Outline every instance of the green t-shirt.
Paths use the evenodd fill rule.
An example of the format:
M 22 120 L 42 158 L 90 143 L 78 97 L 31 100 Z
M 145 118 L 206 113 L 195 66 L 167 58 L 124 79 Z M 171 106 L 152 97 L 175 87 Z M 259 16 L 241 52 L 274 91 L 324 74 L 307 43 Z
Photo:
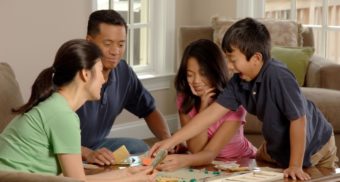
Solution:
M 57 154 L 81 154 L 80 128 L 79 119 L 77 115 L 70 107 L 64 97 L 57 93 L 54 93 L 53 95 L 33 108 L 28 112 L 13 119 L 3 132 L 0 135 L 0 170 L 12 170 L 36 173 L 52 174 L 56 175 L 61 173 L 60 165 L 58 161 Z

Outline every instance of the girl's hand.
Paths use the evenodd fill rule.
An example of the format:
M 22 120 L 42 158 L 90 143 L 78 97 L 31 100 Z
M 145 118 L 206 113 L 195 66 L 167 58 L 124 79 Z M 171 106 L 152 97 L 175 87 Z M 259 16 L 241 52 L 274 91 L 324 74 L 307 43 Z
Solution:
M 189 165 L 187 160 L 183 155 L 177 154 L 171 154 L 173 155 L 168 155 L 162 162 L 162 163 L 158 165 L 157 169 L 161 170 L 162 171 L 173 171 L 180 168 L 187 167 Z
M 207 89 L 203 95 L 202 94 L 200 98 L 201 100 L 200 111 L 201 111 L 208 107 L 213 100 L 213 96 L 215 96 L 216 95 L 215 90 L 215 88 L 210 88 L 208 89 Z

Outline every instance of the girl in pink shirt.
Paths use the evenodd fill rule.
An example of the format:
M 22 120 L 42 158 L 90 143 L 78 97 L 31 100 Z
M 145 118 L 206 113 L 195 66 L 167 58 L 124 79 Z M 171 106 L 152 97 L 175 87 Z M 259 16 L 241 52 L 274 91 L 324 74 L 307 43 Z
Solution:
M 175 81 L 175 85 L 177 93 L 177 103 L 181 125 L 183 126 L 190 122 L 190 119 L 210 105 L 227 84 L 228 78 L 227 69 L 227 65 L 222 53 L 215 43 L 209 40 L 201 39 L 190 44 L 185 50 L 182 59 Z M 202 133 L 186 141 L 190 154 L 178 154 L 168 155 L 159 167 L 161 170 L 170 171 L 183 167 L 204 165 L 209 163 L 216 158 L 220 158 L 226 160 L 231 160 L 237 158 L 251 158 L 255 157 L 256 149 L 244 136 L 243 131 L 243 126 L 245 123 L 245 117 L 246 113 L 245 109 L 241 106 L 236 111 L 228 113 Z

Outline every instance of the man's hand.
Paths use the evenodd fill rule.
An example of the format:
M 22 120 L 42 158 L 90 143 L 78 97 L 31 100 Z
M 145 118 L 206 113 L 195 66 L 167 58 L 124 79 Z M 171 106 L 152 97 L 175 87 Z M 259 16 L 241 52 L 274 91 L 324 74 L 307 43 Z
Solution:
M 289 178 L 287 177 L 291 177 L 294 180 L 310 180 L 311 178 L 308 174 L 303 171 L 301 167 L 297 167 L 295 166 L 291 167 L 290 165 L 290 167 L 286 169 L 283 171 L 284 175 L 284 177 Z
M 110 165 L 115 164 L 115 160 L 112 154 L 112 153 L 113 152 L 106 148 L 101 148 L 95 151 L 88 149 L 84 153 L 82 150 L 83 154 L 83 159 L 88 163 L 90 163 L 102 165 Z

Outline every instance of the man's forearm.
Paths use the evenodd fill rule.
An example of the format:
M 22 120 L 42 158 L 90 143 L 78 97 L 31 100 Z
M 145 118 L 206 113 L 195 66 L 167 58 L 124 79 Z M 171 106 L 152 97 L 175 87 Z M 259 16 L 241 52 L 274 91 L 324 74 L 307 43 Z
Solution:
M 160 140 L 168 138 L 171 136 L 167 123 L 161 113 L 156 109 L 146 117 L 145 118 L 146 121 L 148 126 L 154 135 Z

